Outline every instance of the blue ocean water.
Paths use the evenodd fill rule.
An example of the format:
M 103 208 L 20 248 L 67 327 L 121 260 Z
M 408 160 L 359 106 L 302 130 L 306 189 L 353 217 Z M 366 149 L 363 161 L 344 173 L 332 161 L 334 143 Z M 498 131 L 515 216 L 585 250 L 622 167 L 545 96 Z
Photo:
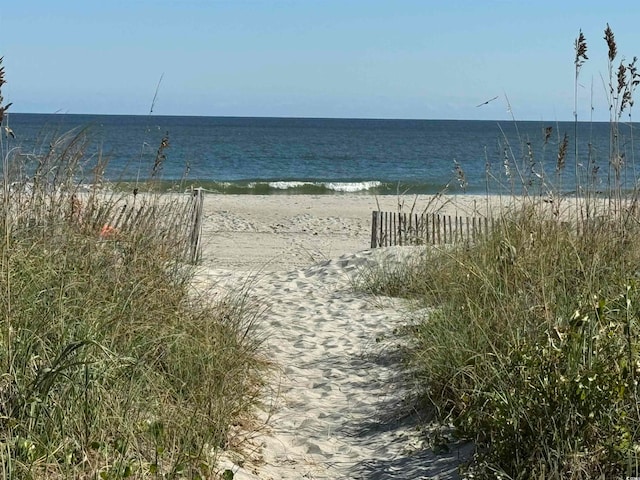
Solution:
M 4 142 L 26 154 L 40 155 L 48 149 L 53 137 L 72 129 L 79 129 L 90 138 L 89 154 L 100 153 L 109 160 L 106 175 L 111 181 L 131 181 L 148 177 L 154 165 L 158 147 L 166 134 L 169 140 L 161 172 L 168 185 L 179 181 L 222 193 L 323 193 L 356 192 L 383 194 L 452 192 L 478 193 L 550 188 L 550 182 L 566 193 L 575 190 L 575 153 L 577 145 L 579 173 L 582 183 L 591 182 L 603 190 L 610 181 L 609 166 L 611 135 L 610 123 L 542 122 L 423 120 L 260 118 L 37 114 L 11 113 L 9 121 L 16 138 L 6 138 Z M 635 185 L 632 127 L 621 123 L 617 139 L 623 160 L 619 181 L 628 187 Z M 568 139 L 563 169 L 558 170 L 558 153 L 566 133 Z

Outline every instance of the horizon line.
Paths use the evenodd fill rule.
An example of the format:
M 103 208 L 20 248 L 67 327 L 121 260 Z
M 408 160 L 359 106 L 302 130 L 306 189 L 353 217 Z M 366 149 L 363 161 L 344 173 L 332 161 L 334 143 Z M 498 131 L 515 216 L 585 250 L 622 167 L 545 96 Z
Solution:
M 246 115 L 206 115 L 184 114 L 166 114 L 150 113 L 142 114 L 120 113 L 74 113 L 57 111 L 55 112 L 14 112 L 5 112 L 6 117 L 12 114 L 22 115 L 81 116 L 109 116 L 154 117 L 174 117 L 197 118 L 218 118 L 241 119 L 271 119 L 294 120 L 360 120 L 383 121 L 453 121 L 470 122 L 474 121 L 483 122 L 517 122 L 563 123 L 574 122 L 574 119 L 561 120 L 525 119 L 474 119 L 446 118 L 415 118 L 387 117 L 340 117 L 308 116 L 278 116 L 256 115 L 252 116 Z M 578 123 L 611 123 L 611 120 L 598 120 L 591 119 L 587 120 L 578 120 Z M 639 123 L 640 120 L 636 121 L 621 120 L 617 122 L 623 124 L 634 123 Z

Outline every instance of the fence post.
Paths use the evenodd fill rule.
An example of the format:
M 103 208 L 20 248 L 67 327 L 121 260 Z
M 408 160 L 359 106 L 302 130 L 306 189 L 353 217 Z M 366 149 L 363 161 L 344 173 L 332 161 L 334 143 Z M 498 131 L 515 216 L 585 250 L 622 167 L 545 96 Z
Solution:
M 190 238 L 190 261 L 195 264 L 201 260 L 202 250 L 201 239 L 204 196 L 204 189 L 200 188 L 196 188 L 193 195 L 192 222 L 192 228 Z
M 371 239 L 371 248 L 376 248 L 377 246 L 378 220 L 378 211 L 372 211 L 372 218 Z

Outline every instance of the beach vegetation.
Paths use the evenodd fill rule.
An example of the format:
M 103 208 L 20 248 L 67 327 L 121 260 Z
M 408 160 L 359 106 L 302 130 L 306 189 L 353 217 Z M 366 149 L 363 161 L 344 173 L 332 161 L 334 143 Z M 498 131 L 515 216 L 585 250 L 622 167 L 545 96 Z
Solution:
M 417 323 L 404 331 L 411 334 L 405 360 L 417 386 L 419 405 L 441 424 L 452 426 L 457 436 L 475 443 L 474 459 L 462 469 L 466 478 L 545 479 L 627 478 L 640 476 L 640 215 L 637 190 L 624 190 L 622 176 L 633 169 L 633 156 L 623 153 L 620 132 L 623 115 L 629 115 L 638 78 L 634 61 L 614 64 L 618 49 L 608 24 L 605 32 L 608 54 L 611 141 L 603 189 L 593 179 L 599 167 L 589 155 L 583 162 L 575 148 L 576 188 L 567 194 L 561 184 L 571 142 L 569 133 L 559 133 L 556 173 L 539 181 L 539 189 L 520 188 L 512 208 L 492 212 L 494 228 L 481 238 L 445 247 L 428 247 L 420 259 L 393 269 L 377 268 L 363 275 L 361 287 L 375 293 L 411 298 L 420 308 Z M 580 32 L 575 44 L 576 83 L 587 52 L 586 37 Z M 546 144 L 552 129 L 544 129 L 540 141 Z M 522 165 L 510 158 L 510 165 Z
M 248 417 L 249 409 L 257 400 L 266 363 L 259 358 L 260 343 L 252 332 L 259 311 L 242 292 L 209 298 L 193 289 L 195 267 L 184 260 L 189 228 L 190 196 L 153 194 L 153 183 L 160 175 L 169 139 L 162 137 L 148 180 L 128 194 L 103 187 L 104 158 L 87 150 L 87 132 L 80 129 L 51 139 L 40 151 L 24 152 L 16 139 L 2 135 L 2 180 L 0 204 L 0 476 L 7 479 L 80 478 L 111 479 L 138 478 L 215 478 L 217 456 L 222 449 L 234 447 L 234 429 Z M 112 221 L 122 214 L 125 203 L 135 214 L 115 227 Z M 0 105 L 0 120 L 8 109 Z M 0 70 L 0 88 L 4 80 L 4 70 Z

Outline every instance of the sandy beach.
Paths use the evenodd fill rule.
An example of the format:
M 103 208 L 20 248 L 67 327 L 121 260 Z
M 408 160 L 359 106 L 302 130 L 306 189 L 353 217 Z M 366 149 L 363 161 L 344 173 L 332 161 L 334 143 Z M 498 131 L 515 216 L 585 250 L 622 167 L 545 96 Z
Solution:
M 456 467 L 470 453 L 470 446 L 455 446 L 447 453 L 435 454 L 427 447 L 427 437 L 418 424 L 417 414 L 403 400 L 407 387 L 398 358 L 398 339 L 393 331 L 411 321 L 411 312 L 402 301 L 353 292 L 353 279 L 370 264 L 397 261 L 399 256 L 415 253 L 414 247 L 391 247 L 369 250 L 371 210 L 396 210 L 404 202 L 405 212 L 410 210 L 415 198 L 377 197 L 360 195 L 290 196 L 206 195 L 204 209 L 204 242 L 203 263 L 196 280 L 196 288 L 210 296 L 229 289 L 243 288 L 266 309 L 258 330 L 265 335 L 264 353 L 277 365 L 257 414 L 259 433 L 236 432 L 245 451 L 225 453 L 220 468 L 233 470 L 236 479 L 357 479 L 457 478 Z M 455 199 L 439 199 L 429 207 L 452 213 L 472 213 L 485 198 L 466 197 Z M 413 207 L 420 212 L 433 199 L 420 196 Z
M 426 209 L 430 212 L 467 215 L 487 212 L 487 198 L 483 196 L 464 195 L 453 197 L 421 196 L 379 196 L 351 194 L 333 195 L 227 195 L 207 194 L 205 198 L 203 230 L 203 259 L 206 266 L 239 270 L 283 271 L 305 267 L 346 254 L 358 252 L 370 248 L 371 214 L 373 210 L 415 212 L 420 213 Z M 500 197 L 490 197 L 491 209 L 501 205 Z

